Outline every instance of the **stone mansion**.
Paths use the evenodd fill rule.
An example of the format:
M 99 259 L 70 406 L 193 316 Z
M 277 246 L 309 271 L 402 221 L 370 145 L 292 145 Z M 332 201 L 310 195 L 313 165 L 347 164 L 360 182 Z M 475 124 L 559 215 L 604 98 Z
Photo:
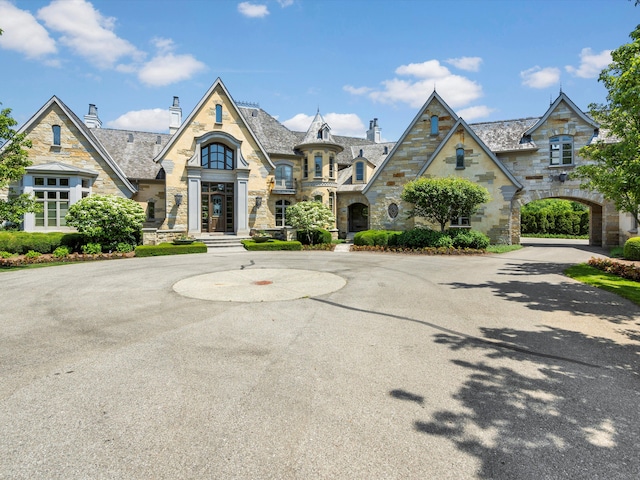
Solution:
M 495 243 L 520 243 L 520 205 L 542 198 L 562 198 L 582 202 L 590 207 L 590 244 L 607 246 L 618 245 L 629 237 L 635 225 L 632 216 L 620 213 L 598 193 L 581 190 L 578 183 L 567 176 L 582 160 L 577 153 L 579 148 L 600 137 L 599 127 L 562 92 L 540 117 L 471 124 L 459 117 L 434 90 L 397 142 L 382 143 L 377 119 L 371 120 L 365 139 L 334 135 L 319 111 L 305 132 L 292 132 L 256 105 L 236 103 L 222 81 L 217 79 L 190 113 L 184 118 L 176 96 L 170 110 L 170 134 L 162 134 L 103 128 L 94 104 L 82 120 L 54 95 L 20 128 L 34 144 L 29 153 L 32 164 L 14 191 L 33 193 L 44 207 L 41 213 L 24 215 L 24 231 L 65 231 L 65 215 L 70 205 L 90 194 L 112 194 L 136 200 L 146 210 L 145 243 L 153 243 L 187 233 L 196 237 L 209 233 L 247 235 L 253 231 L 281 229 L 286 226 L 286 207 L 303 200 L 316 200 L 328 206 L 336 216 L 335 231 L 341 235 L 366 229 L 408 229 L 421 222 L 404 214 L 410 207 L 399 198 L 405 183 L 418 177 L 462 176 L 488 188 L 492 199 L 470 218 L 451 219 L 451 227 L 480 229 Z

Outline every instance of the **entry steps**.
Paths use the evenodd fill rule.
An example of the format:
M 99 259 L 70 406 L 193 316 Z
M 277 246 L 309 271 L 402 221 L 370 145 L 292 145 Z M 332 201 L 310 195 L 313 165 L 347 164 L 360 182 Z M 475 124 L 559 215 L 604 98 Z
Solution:
M 241 240 L 250 239 L 250 236 L 241 236 L 230 234 L 200 234 L 195 240 L 206 244 L 209 252 L 215 251 L 219 249 L 219 251 L 245 251 L 244 247 L 241 242 Z

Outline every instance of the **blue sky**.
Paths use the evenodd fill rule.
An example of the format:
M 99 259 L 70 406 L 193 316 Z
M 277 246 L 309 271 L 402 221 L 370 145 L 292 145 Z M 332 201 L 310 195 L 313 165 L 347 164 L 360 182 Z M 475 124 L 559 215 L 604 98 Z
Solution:
M 384 139 L 393 141 L 399 138 L 434 89 L 469 123 L 541 116 L 561 89 L 584 111 L 591 102 L 605 102 L 606 92 L 597 79 L 598 73 L 610 60 L 610 51 L 629 41 L 629 34 L 640 21 L 640 8 L 627 0 L 253 0 L 247 1 L 215 0 L 0 0 L 0 101 L 21 125 L 55 94 L 82 118 L 87 113 L 89 103 L 96 104 L 104 127 L 161 132 L 168 131 L 168 109 L 174 96 L 179 96 L 185 118 L 217 77 L 221 78 L 236 101 L 254 102 L 293 130 L 306 130 L 318 107 L 335 134 L 364 136 L 370 120 L 378 117 Z

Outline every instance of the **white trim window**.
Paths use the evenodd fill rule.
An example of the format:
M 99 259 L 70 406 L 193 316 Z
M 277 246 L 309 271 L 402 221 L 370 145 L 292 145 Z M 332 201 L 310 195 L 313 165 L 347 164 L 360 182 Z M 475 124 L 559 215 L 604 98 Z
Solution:
M 568 135 L 557 136 L 551 137 L 549 141 L 549 161 L 551 166 L 573 165 L 573 137 Z
M 66 222 L 65 217 L 68 212 L 71 198 L 70 193 L 70 182 L 68 177 L 45 177 L 35 176 L 34 181 L 33 192 L 37 201 L 42 207 L 40 211 L 35 213 L 35 228 L 55 228 L 66 227 Z
M 470 222 L 470 218 L 467 216 L 461 216 L 457 217 L 453 217 L 450 222 L 450 227 L 453 228 L 469 228 L 471 227 Z
M 275 189 L 289 189 L 289 190 L 294 188 L 293 173 L 293 166 L 286 164 L 277 164 L 275 171 Z
M 275 202 L 275 221 L 276 227 L 282 227 L 286 226 L 286 209 L 291 205 L 290 201 L 286 200 L 279 200 Z

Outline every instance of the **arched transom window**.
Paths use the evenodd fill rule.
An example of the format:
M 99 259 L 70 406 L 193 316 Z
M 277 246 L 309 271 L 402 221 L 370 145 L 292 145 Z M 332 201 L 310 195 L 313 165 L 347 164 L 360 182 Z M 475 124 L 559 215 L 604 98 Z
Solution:
M 201 164 L 203 168 L 225 170 L 234 170 L 234 151 L 225 145 L 220 143 L 212 143 L 202 148 L 201 153 Z

